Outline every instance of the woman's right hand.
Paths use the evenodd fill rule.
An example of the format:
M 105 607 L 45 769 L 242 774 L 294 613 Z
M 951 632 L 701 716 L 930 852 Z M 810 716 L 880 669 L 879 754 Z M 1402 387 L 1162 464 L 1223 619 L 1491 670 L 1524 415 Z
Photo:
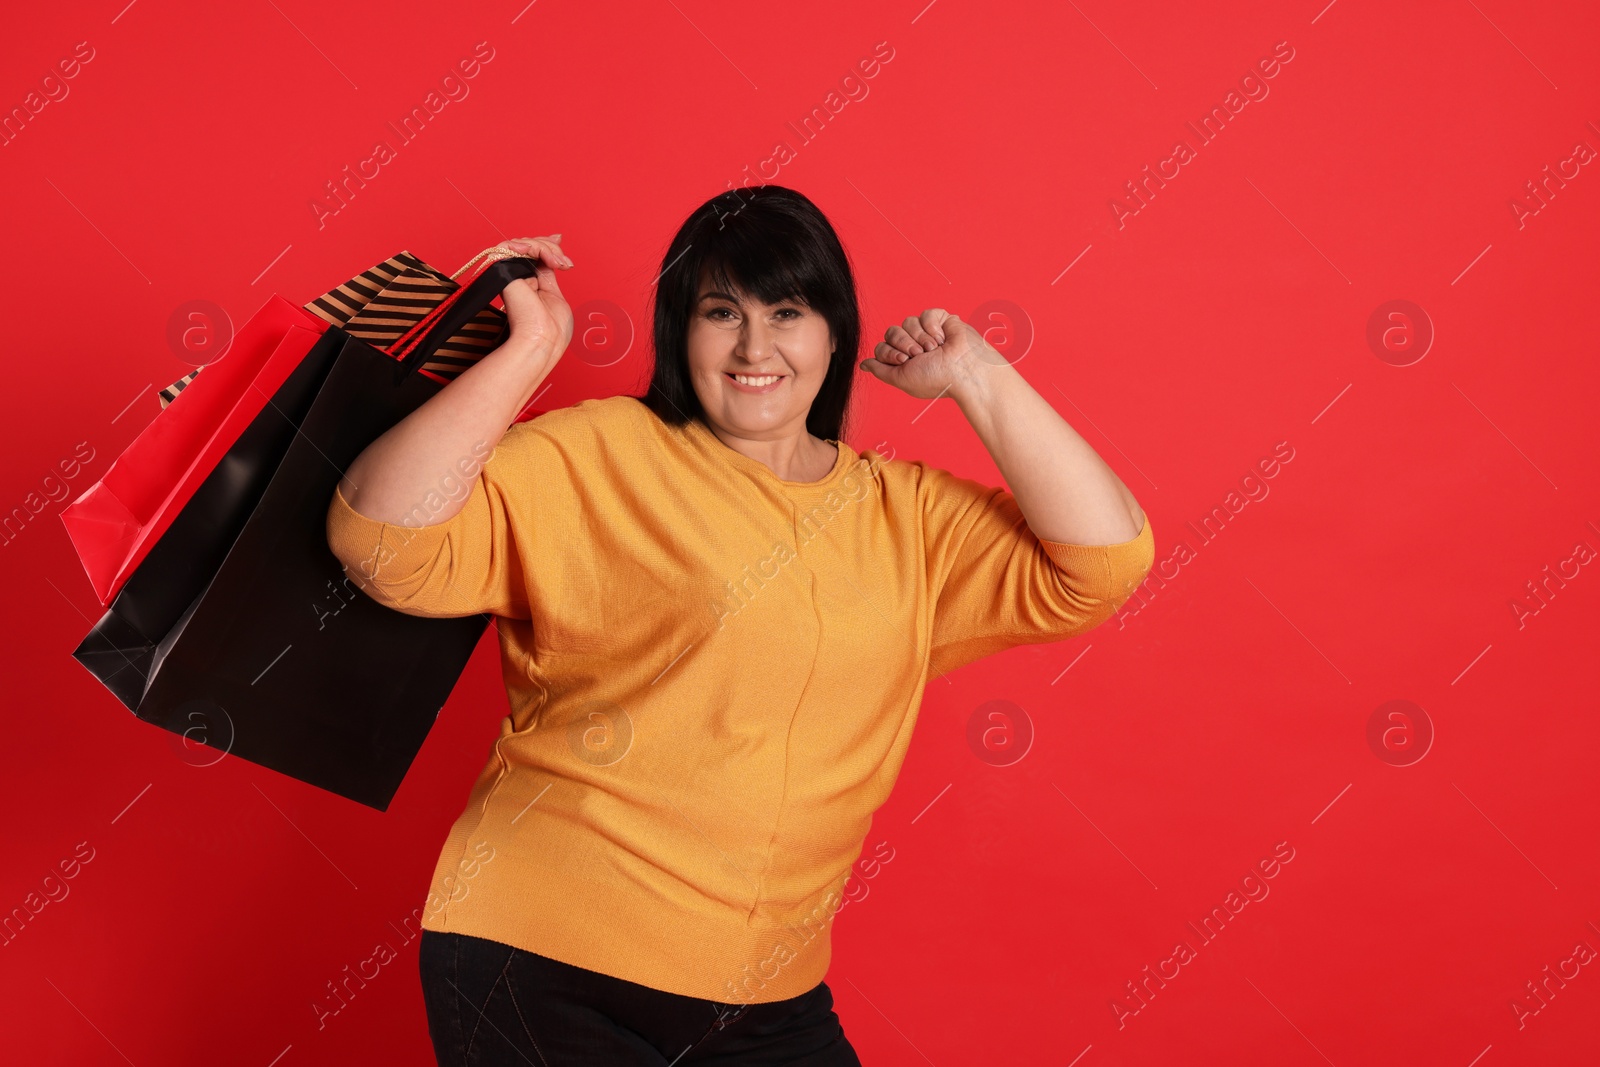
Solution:
M 561 251 L 558 234 L 548 237 L 513 239 L 502 242 L 498 247 L 537 258 L 539 262 L 535 276 L 511 281 L 502 294 L 510 329 L 506 343 L 545 354 L 552 364 L 559 359 L 573 336 L 574 317 L 558 286 L 555 268 L 570 269 L 574 263 Z

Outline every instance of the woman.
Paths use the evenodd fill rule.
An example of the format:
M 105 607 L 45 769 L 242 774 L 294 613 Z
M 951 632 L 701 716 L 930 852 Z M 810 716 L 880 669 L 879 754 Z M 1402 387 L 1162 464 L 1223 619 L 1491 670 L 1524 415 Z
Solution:
M 436 618 L 489 612 L 497 624 L 510 713 L 439 859 L 422 927 L 420 961 L 430 1035 L 441 1064 L 857 1064 L 825 985 L 832 922 L 871 822 L 901 768 L 927 679 L 1007 647 L 1080 635 L 1111 616 L 1144 578 L 1154 551 L 1147 517 L 1118 477 L 977 332 L 940 308 L 892 325 L 861 369 L 919 399 L 953 398 L 1011 486 L 1010 492 L 845 443 L 843 427 L 855 372 L 860 323 L 850 265 L 831 225 L 806 197 L 778 185 L 724 193 L 694 211 L 665 253 L 654 305 L 655 366 L 645 395 L 590 399 L 508 427 L 556 366 L 574 330 L 556 273 L 573 266 L 555 235 L 502 246 L 540 261 L 536 276 L 507 287 L 508 340 L 367 448 L 350 467 L 329 506 L 328 543 L 370 595 L 399 611 Z

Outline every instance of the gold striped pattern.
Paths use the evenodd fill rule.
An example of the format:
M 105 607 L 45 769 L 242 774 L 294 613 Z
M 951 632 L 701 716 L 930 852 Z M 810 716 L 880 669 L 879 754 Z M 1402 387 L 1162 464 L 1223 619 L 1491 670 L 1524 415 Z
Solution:
M 303 306 L 312 313 L 381 349 L 387 348 L 459 288 L 458 283 L 408 251 L 402 251 Z M 504 337 L 508 324 L 503 311 L 490 307 L 468 322 L 421 367 L 422 371 L 444 381 L 451 380 L 496 347 Z M 159 391 L 163 410 L 198 374 L 200 367 Z
M 447 276 L 429 267 L 419 258 L 408 251 L 403 251 L 374 266 L 304 306 L 307 310 L 334 325 L 343 327 L 403 272 L 412 271 L 431 276 L 447 284 L 452 291 L 455 285 Z
M 203 367 L 196 369 L 159 391 L 160 405 L 163 410 L 195 377 Z
M 381 349 L 387 349 L 459 288 L 457 283 L 429 268 L 406 268 L 378 292 L 341 327 L 349 333 Z M 500 344 L 507 329 L 507 319 L 503 312 L 491 307 L 483 310 L 465 324 L 422 365 L 422 370 L 446 380 L 453 379 Z

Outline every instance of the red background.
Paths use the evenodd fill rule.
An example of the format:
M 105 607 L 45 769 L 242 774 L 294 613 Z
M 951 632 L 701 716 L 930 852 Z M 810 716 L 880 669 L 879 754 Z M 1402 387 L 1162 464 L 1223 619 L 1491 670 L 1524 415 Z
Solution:
M 484 641 L 388 813 L 377 813 L 232 757 L 206 768 L 126 710 L 68 655 L 100 611 L 57 517 L 158 412 L 156 392 L 195 362 L 166 342 L 167 319 L 188 300 L 213 300 L 240 324 L 274 291 L 300 303 L 404 247 L 448 271 L 500 238 L 561 231 L 576 266 L 562 284 L 589 329 L 556 371 L 543 408 L 636 389 L 648 364 L 648 298 L 666 243 L 687 212 L 789 143 L 795 157 L 767 176 L 810 195 L 838 227 L 859 271 L 867 346 L 909 314 L 1010 301 L 990 337 L 1120 475 L 1152 516 L 1159 581 L 1101 630 L 1064 644 L 1014 649 L 930 684 L 910 760 L 870 836 L 895 852 L 838 920 L 830 982 L 847 1032 L 867 1064 L 1581 1064 L 1600 1058 L 1600 966 L 1587 965 L 1521 1022 L 1511 1003 L 1582 944 L 1600 950 L 1595 691 L 1597 496 L 1594 290 L 1600 175 L 1591 163 L 1536 202 L 1525 186 L 1600 139 L 1594 9 L 1506 2 L 1173 5 L 823 2 L 769 10 L 736 3 L 250 4 L 112 2 L 34 6 L 0 41 L 0 107 L 13 108 L 83 40 L 95 55 L 0 153 L 8 361 L 0 508 L 44 508 L 4 543 L 8 636 L 1 913 L 17 907 L 83 841 L 94 857 L 0 953 L 6 1058 L 78 1064 L 431 1063 L 412 943 L 320 1030 L 312 1004 L 422 902 L 438 849 L 492 743 L 504 705 L 491 633 Z M 925 405 L 863 376 L 850 441 L 998 482 L 998 473 L 952 401 Z M 483 40 L 495 51 L 457 100 L 321 226 L 308 205 Z M 1020 705 L 1035 735 L 1021 762 L 994 767 L 967 744 L 968 721 L 992 699 Z M 1398 298 L 1421 307 L 1436 335 L 1410 365 L 1366 341 L 1373 311 Z M 1283 841 L 1295 856 L 1209 945 L 1189 929 Z M 1283 40 L 1294 54 L 1209 145 L 1189 129 Z M 1436 735 L 1421 761 L 1395 766 L 1407 735 L 1369 746 L 1368 719 L 1390 699 L 1417 704 Z M 1109 202 L 1183 137 L 1198 154 L 1121 227 Z M 881 41 L 894 55 L 810 143 L 793 130 Z M 1183 938 L 1197 954 L 1135 1014 L 1110 1005 Z M 48 478 L 82 441 L 94 454 L 64 492 Z

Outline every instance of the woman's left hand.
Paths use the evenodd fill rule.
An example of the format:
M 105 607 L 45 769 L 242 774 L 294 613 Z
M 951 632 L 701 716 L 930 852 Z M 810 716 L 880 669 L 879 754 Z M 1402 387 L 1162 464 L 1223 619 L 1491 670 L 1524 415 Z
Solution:
M 919 316 L 907 317 L 902 325 L 890 327 L 885 333 L 885 341 L 876 344 L 873 357 L 860 364 L 861 369 L 919 399 L 933 399 L 946 393 L 975 372 L 980 362 L 1003 363 L 1004 359 L 983 337 L 979 331 L 943 309 L 933 307 Z

